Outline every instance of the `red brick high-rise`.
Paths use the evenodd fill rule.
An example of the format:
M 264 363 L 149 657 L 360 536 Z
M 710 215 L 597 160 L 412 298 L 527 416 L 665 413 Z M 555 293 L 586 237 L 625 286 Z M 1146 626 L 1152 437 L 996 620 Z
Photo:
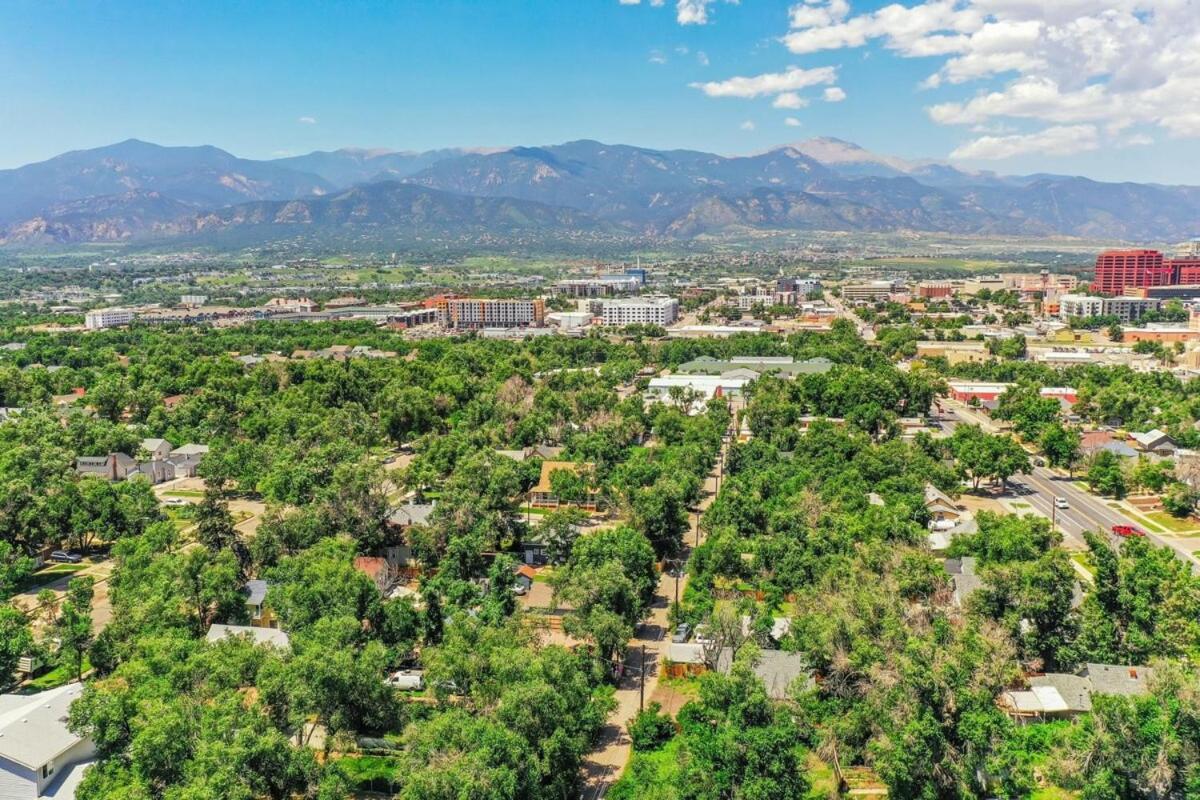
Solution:
M 1162 253 L 1157 250 L 1112 250 L 1101 253 L 1097 258 L 1095 266 L 1095 279 L 1092 285 L 1093 290 L 1109 294 L 1120 294 L 1125 287 L 1145 287 L 1169 285 L 1176 283 L 1176 270 L 1173 262 L 1165 261 Z
M 1168 261 L 1176 272 L 1175 277 L 1176 283 L 1186 285 L 1193 285 L 1200 284 L 1200 257 L 1194 256 L 1186 256 Z

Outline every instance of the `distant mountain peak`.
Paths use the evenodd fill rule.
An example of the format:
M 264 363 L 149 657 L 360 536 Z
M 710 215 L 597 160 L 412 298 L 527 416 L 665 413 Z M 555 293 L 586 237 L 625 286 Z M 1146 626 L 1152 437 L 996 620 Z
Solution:
M 854 143 L 833 137 L 816 137 L 783 146 L 795 150 L 825 165 L 858 164 L 874 163 L 883 165 L 902 173 L 908 173 L 915 167 L 912 163 L 898 157 L 876 154 Z

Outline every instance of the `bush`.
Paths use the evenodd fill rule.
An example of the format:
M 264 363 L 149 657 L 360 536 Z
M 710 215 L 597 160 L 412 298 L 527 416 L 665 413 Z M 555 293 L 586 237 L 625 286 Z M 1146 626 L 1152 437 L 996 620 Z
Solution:
M 672 738 L 675 733 L 675 725 L 670 716 L 661 713 L 661 705 L 653 701 L 647 708 L 639 712 L 627 725 L 634 750 L 639 751 L 645 751 L 656 750 Z

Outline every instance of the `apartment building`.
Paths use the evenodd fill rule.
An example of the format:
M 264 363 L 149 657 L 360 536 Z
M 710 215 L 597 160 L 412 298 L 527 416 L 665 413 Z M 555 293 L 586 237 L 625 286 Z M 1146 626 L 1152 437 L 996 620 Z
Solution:
M 131 309 L 117 308 L 103 308 L 87 312 L 85 316 L 85 325 L 88 330 L 96 330 L 121 326 L 130 324 L 135 319 L 135 314 Z
M 634 324 L 648 324 L 666 326 L 677 320 L 679 304 L 676 299 L 663 296 L 646 296 L 624 300 L 605 301 L 602 306 L 602 321 L 604 325 L 617 327 Z
M 1059 314 L 1061 318 L 1101 316 L 1114 316 L 1126 323 L 1137 321 L 1143 315 L 1160 307 L 1160 301 L 1156 299 L 1121 296 L 1115 297 L 1098 297 L 1070 294 L 1064 294 L 1059 301 Z
M 452 329 L 541 327 L 545 320 L 545 308 L 543 299 L 486 299 L 452 298 L 439 301 L 438 306 L 439 320 L 443 326 Z

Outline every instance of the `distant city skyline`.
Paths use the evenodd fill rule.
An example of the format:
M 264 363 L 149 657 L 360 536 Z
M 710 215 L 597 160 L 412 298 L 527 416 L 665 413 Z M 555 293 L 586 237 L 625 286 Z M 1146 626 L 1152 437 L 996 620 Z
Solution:
M 406 150 L 551 144 L 581 138 L 658 148 L 745 154 L 816 136 L 840 137 L 878 153 L 1006 173 L 1056 172 L 1109 180 L 1200 184 L 1200 0 L 1056 0 L 907 0 L 903 5 L 839 0 L 530 0 L 518 3 L 423 0 L 329 4 L 274 0 L 252 3 L 52 3 L 15 0 L 0 7 L 0 68 L 8 78 L 0 137 L 0 169 L 135 137 L 165 145 L 210 144 L 247 158 L 270 158 L 348 147 Z

